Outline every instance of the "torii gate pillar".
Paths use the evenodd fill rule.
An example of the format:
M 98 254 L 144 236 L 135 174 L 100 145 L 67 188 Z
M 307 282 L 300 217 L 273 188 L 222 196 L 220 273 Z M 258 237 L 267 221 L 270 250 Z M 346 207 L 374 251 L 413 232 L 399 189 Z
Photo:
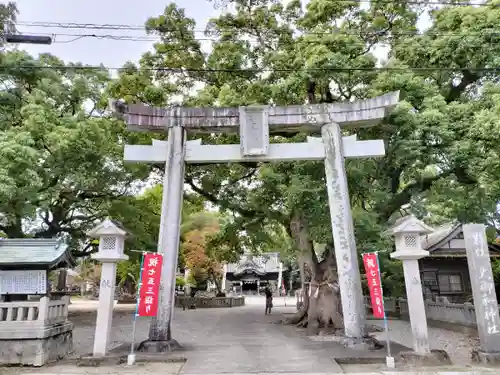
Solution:
M 171 351 L 181 346 L 172 338 L 171 325 L 174 310 L 175 278 L 178 260 L 178 251 L 180 243 L 180 233 L 184 180 L 184 159 L 186 140 L 186 136 L 184 128 L 180 126 L 173 126 L 168 131 L 168 139 L 166 147 L 166 157 L 162 196 L 161 214 L 158 247 L 158 252 L 163 254 L 162 273 L 157 314 L 153 319 L 150 326 L 149 339 L 141 343 L 138 350 L 145 352 L 160 352 Z
M 336 123 L 332 123 L 323 126 L 321 130 L 325 152 L 325 173 L 331 222 L 341 297 L 345 334 L 347 338 L 363 339 L 366 335 L 365 328 L 366 318 L 358 260 L 347 180 L 344 162 L 343 145 L 340 126 Z

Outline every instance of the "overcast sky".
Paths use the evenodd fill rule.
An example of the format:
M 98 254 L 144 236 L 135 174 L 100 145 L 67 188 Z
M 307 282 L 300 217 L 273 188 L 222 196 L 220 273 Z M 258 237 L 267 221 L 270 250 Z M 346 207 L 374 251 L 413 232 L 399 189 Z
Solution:
M 89 24 L 117 24 L 137 26 L 142 26 L 149 17 L 160 15 L 171 0 L 63 0 L 14 0 L 18 5 L 20 13 L 18 21 L 31 23 L 36 22 L 52 22 Z M 91 65 L 97 65 L 102 64 L 111 68 L 119 68 L 128 60 L 137 61 L 143 53 L 152 48 L 153 40 L 129 41 L 85 37 L 74 40 L 80 34 L 101 34 L 118 36 L 147 37 L 144 30 L 111 30 L 69 29 L 21 26 L 17 28 L 23 33 L 55 35 L 55 41 L 51 46 L 41 45 L 21 45 L 20 48 L 24 49 L 35 55 L 44 52 L 49 52 L 65 61 L 80 62 Z M 197 29 L 204 29 L 208 20 L 220 13 L 209 0 L 173 0 L 185 8 L 187 16 L 195 19 L 197 23 Z M 387 49 L 377 48 L 375 53 L 378 58 L 384 58 Z M 425 17 L 420 22 L 420 27 L 428 27 L 428 22 Z M 225 0 L 215 0 L 221 3 Z M 202 33 L 196 36 L 203 37 Z
M 16 0 L 20 12 L 19 21 L 30 22 L 45 22 L 115 24 L 136 25 L 141 27 L 149 17 L 160 15 L 171 0 L 72 0 Z M 69 43 L 60 43 L 69 40 L 75 37 L 56 35 L 56 43 L 49 46 L 42 46 L 22 45 L 22 48 L 34 54 L 49 52 L 67 61 L 79 61 L 86 64 L 97 65 L 101 63 L 109 67 L 120 67 L 128 60 L 138 60 L 144 52 L 151 48 L 153 41 L 121 41 L 105 39 L 85 38 Z M 177 0 L 176 2 L 184 7 L 188 16 L 195 19 L 199 28 L 203 29 L 210 18 L 216 16 L 218 12 L 208 0 Z M 68 29 L 18 26 L 19 31 L 35 34 L 45 33 L 50 34 L 105 34 L 139 36 L 145 36 L 144 31 L 138 30 L 121 31 Z

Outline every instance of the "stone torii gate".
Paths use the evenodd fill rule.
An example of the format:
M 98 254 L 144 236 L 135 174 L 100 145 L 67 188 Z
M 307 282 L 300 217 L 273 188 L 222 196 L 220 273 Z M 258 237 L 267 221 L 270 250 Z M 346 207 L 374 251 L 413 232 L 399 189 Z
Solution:
M 158 352 L 169 350 L 178 343 L 172 338 L 170 326 L 174 305 L 175 277 L 177 266 L 184 180 L 184 163 L 200 164 L 255 161 L 262 162 L 304 160 L 325 160 L 327 188 L 338 273 L 346 338 L 358 342 L 365 337 L 365 314 L 352 217 L 344 162 L 344 158 L 381 157 L 385 155 L 383 140 L 360 141 L 354 136 L 342 137 L 341 132 L 343 128 L 369 127 L 378 124 L 398 104 L 399 92 L 393 92 L 376 98 L 348 103 L 284 106 L 253 106 L 234 108 L 186 108 L 180 107 L 158 108 L 140 104 L 126 105 L 118 101 L 111 101 L 111 109 L 123 117 L 129 130 L 168 133 L 168 141 L 153 140 L 152 145 L 125 145 L 124 160 L 130 162 L 165 163 L 161 217 L 158 251 L 164 254 L 158 314 L 151 324 L 149 339 L 141 344 L 141 350 Z M 240 144 L 226 145 L 202 145 L 200 140 L 187 141 L 187 133 L 231 133 L 240 132 Z M 308 137 L 306 143 L 269 144 L 269 134 L 277 132 L 317 132 L 321 129 L 321 138 Z

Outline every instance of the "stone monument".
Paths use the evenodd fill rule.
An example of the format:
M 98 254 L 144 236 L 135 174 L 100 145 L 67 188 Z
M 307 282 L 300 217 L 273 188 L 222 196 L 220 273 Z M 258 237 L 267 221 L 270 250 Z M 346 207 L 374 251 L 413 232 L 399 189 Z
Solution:
M 386 117 L 399 100 L 399 93 L 395 92 L 375 98 L 346 103 L 286 106 L 254 106 L 234 108 L 156 108 L 141 104 L 126 105 L 118 101 L 111 101 L 111 108 L 125 119 L 128 129 L 163 133 L 168 133 L 168 141 L 153 141 L 153 145 L 125 145 L 125 161 L 160 163 L 165 165 L 163 197 L 158 251 L 165 254 L 158 318 L 152 321 L 149 340 L 142 346 L 142 350 L 163 351 L 177 345 L 171 334 L 171 324 L 174 302 L 175 274 L 179 244 L 180 212 L 182 205 L 185 163 L 225 163 L 229 162 L 315 160 L 325 161 L 325 166 L 334 240 L 335 244 L 345 330 L 346 336 L 354 341 L 365 339 L 365 314 L 354 234 L 343 158 L 382 157 L 385 153 L 383 140 L 358 141 L 356 136 L 342 137 L 340 129 L 374 126 Z M 201 140 L 187 141 L 187 133 L 236 133 L 240 133 L 240 144 L 228 145 L 202 145 Z M 309 137 L 306 143 L 269 143 L 269 133 L 284 131 L 321 132 L 322 138 Z
M 477 361 L 485 364 L 496 363 L 500 363 L 500 321 L 498 304 L 495 289 L 485 228 L 484 224 L 463 224 L 463 231 L 472 290 L 477 323 L 478 332 L 480 340 L 480 349 L 473 353 L 473 358 Z

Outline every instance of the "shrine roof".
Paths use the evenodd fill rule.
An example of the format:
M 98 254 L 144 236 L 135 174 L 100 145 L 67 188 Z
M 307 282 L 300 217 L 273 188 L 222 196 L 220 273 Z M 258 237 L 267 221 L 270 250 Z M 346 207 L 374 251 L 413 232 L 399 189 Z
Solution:
M 260 255 L 256 255 L 244 254 L 237 263 L 231 263 L 227 265 L 227 272 L 232 273 L 239 274 L 245 272 L 245 270 L 249 270 L 253 271 L 258 274 L 275 273 L 279 272 L 279 263 L 280 265 L 279 253 L 265 253 Z
M 421 236 L 422 244 L 422 249 L 429 251 L 431 257 L 437 257 L 441 256 L 450 257 L 466 257 L 465 245 L 461 242 L 454 245 L 455 246 L 450 246 L 450 241 L 455 240 L 463 240 L 463 234 L 462 223 L 447 223 L 439 227 L 435 228 L 433 232 Z M 496 257 L 500 257 L 500 245 L 488 243 L 488 247 L 490 252 L 490 256 Z
M 56 239 L 27 238 L 25 239 L 0 239 L 0 268 L 33 268 L 33 266 L 39 266 L 46 269 L 52 269 L 58 267 L 74 267 L 75 263 L 66 244 Z

